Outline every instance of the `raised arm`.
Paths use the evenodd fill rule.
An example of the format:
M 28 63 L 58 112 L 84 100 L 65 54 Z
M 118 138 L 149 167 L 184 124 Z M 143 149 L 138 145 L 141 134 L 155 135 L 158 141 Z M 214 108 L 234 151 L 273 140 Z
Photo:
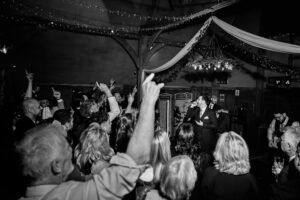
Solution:
M 267 131 L 268 146 L 270 147 L 274 147 L 273 140 L 273 135 L 275 131 L 275 121 L 277 120 L 273 119 L 269 126 L 268 130 Z
M 106 86 L 108 85 L 101 83 L 99 85 L 97 81 L 96 83 L 97 85 L 100 90 L 106 94 L 109 104 L 110 108 L 110 111 L 108 113 L 110 121 L 113 121 L 120 113 L 120 109 L 118 104 L 115 98 L 111 93 L 111 90 Z
M 64 109 L 65 107 L 63 99 L 61 97 L 61 92 L 57 90 L 56 90 L 52 87 L 53 96 L 57 101 L 57 109 Z
M 138 120 L 132 136 L 129 142 L 127 150 L 127 154 L 133 158 L 137 164 L 142 164 L 148 161 L 149 158 L 154 131 L 155 104 L 159 96 L 160 90 L 164 85 L 163 83 L 157 84 L 152 81 L 154 74 L 150 74 L 145 80 L 142 85 L 142 89 L 143 95 L 142 101 L 140 109 L 139 119 Z
M 128 96 L 128 104 L 126 108 L 125 113 L 131 113 L 132 109 L 131 111 L 132 108 L 132 105 L 134 101 L 134 97 L 136 92 L 137 92 L 137 90 L 136 86 L 135 86 L 132 92 L 132 94 L 131 92 Z
M 32 98 L 32 93 L 33 89 L 32 91 L 33 85 L 33 79 L 34 75 L 33 73 L 29 73 L 26 69 L 25 71 L 27 80 L 28 80 L 28 83 L 26 91 L 24 98 L 24 99 L 31 98 Z
M 289 120 L 289 117 L 285 114 L 287 113 L 283 113 L 284 119 L 285 119 L 283 123 L 283 127 L 285 127 L 287 124 Z

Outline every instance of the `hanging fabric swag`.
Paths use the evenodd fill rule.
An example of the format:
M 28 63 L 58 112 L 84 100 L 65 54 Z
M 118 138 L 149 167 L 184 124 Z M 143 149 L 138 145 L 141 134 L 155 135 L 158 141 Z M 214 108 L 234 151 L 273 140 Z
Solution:
M 149 73 L 157 73 L 165 70 L 171 67 L 175 64 L 181 59 L 188 53 L 189 53 L 195 44 L 202 38 L 210 24 L 212 20 L 222 29 L 229 34 L 238 39 L 252 46 L 263 49 L 276 52 L 291 54 L 300 54 L 300 46 L 268 39 L 255 35 L 237 28 L 221 20 L 214 16 L 213 16 L 208 19 L 200 29 L 188 43 L 170 60 L 164 64 L 154 69 L 144 69 L 144 72 Z

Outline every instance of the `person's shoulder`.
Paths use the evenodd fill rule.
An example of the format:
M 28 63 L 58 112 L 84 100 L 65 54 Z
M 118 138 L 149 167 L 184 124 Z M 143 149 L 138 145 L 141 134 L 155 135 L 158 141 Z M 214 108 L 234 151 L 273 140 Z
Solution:
M 25 115 L 21 116 L 21 117 L 17 122 L 17 124 L 30 123 L 34 124 L 32 120 L 26 116 Z
M 206 168 L 204 173 L 207 175 L 212 176 L 214 176 L 218 174 L 219 172 L 215 167 L 211 166 L 210 166 Z
M 299 186 L 300 188 L 300 179 L 296 179 L 296 180 L 289 181 L 284 183 L 278 183 L 272 184 L 268 187 L 267 192 L 270 199 L 299 199 L 300 193 Z

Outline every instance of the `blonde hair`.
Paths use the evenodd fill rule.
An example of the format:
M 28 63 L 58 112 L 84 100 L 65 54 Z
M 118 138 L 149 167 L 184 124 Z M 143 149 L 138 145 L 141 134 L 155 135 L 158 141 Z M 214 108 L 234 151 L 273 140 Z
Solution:
M 225 173 L 237 175 L 249 173 L 250 169 L 249 156 L 249 152 L 248 147 L 246 143 L 242 137 L 236 133 L 232 131 L 228 132 L 226 132 L 222 134 L 218 140 L 214 153 L 215 163 L 215 167 L 221 172 L 225 172 Z
M 166 131 L 159 130 L 154 133 L 154 137 L 152 143 L 150 157 L 150 163 L 152 166 L 154 170 L 154 183 L 158 183 L 160 179 L 160 174 L 163 167 L 171 158 L 170 144 L 169 137 Z
M 195 185 L 195 183 L 197 179 L 197 173 L 194 166 L 193 162 L 188 156 L 184 155 L 180 155 L 172 158 L 165 166 L 162 171 L 161 175 L 160 190 L 164 196 L 170 199 L 174 200 L 185 199 L 189 196 Z
M 105 133 L 105 132 L 101 130 L 100 125 L 95 122 L 90 124 L 88 128 L 83 131 L 81 135 L 79 144 L 77 145 L 75 149 L 74 156 L 76 160 L 76 163 L 79 168 L 83 173 L 87 174 L 91 173 L 91 169 L 92 165 L 96 163 L 99 160 L 107 161 L 108 162 L 114 154 L 114 151 L 110 147 L 108 137 Z

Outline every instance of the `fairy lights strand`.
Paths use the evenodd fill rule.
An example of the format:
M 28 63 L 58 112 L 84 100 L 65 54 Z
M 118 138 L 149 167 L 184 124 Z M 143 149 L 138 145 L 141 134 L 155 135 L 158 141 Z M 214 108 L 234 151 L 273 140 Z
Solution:
M 162 30 L 166 30 L 170 28 L 173 28 L 186 23 L 192 20 L 200 17 L 209 13 L 214 12 L 218 10 L 228 6 L 236 2 L 235 0 L 231 0 L 231 1 L 222 2 L 212 7 L 199 12 L 191 15 L 187 17 L 183 20 L 173 23 L 162 26 L 154 27 L 142 28 L 135 26 L 123 26 L 122 24 L 122 31 L 127 32 L 132 32 L 139 33 L 137 32 L 143 33 L 152 32 Z M 40 14 L 37 13 L 39 12 L 31 12 L 34 16 L 48 19 L 49 20 L 63 22 L 67 20 L 63 18 L 59 19 L 58 18 L 54 19 L 53 20 L 54 15 L 50 12 L 49 11 L 45 11 L 41 8 L 38 6 L 34 6 L 34 9 L 39 10 Z M 23 4 L 19 2 L 20 3 L 14 2 L 10 2 L 8 7 L 16 8 L 16 6 L 21 7 L 23 6 Z M 113 32 L 117 32 L 119 30 L 114 30 L 113 27 L 109 27 Z M 18 8 L 19 12 L 24 12 L 24 9 L 19 9 Z M 96 24 L 87 24 L 86 22 L 86 25 L 97 26 Z M 2 1 L 3 5 L 7 1 Z M 75 22 L 73 23 L 80 24 L 79 22 Z M 45 16 L 45 12 L 49 13 Z M 28 13 L 28 9 L 27 7 L 27 11 Z M 121 25 L 118 26 L 121 27 Z
M 142 32 L 154 31 L 165 30 L 179 26 L 198 18 L 203 16 L 221 9 L 229 6 L 237 2 L 234 0 L 230 0 L 228 1 L 222 2 L 211 7 L 198 12 L 189 16 L 178 22 L 173 23 L 163 26 L 154 27 L 148 28 L 142 28 L 141 31 Z
M 73 1 L 67 0 L 63 0 L 61 1 L 67 2 L 73 5 L 80 6 L 86 8 L 92 8 L 97 9 L 101 12 L 105 12 L 123 17 L 132 18 L 136 18 L 140 20 L 145 20 L 145 21 L 149 20 L 154 21 L 179 21 L 184 19 L 188 16 L 179 16 L 181 17 L 171 16 L 155 17 L 142 15 L 135 13 L 131 13 L 123 11 L 117 10 L 111 10 L 104 7 L 100 5 L 94 5 L 81 2 L 79 3 L 74 3 Z
M 76 21 L 77 20 L 72 20 L 60 17 L 55 17 L 55 16 L 52 12 L 48 11 L 46 11 L 38 6 L 36 6 L 33 8 L 29 7 L 23 3 L 19 3 L 13 7 L 18 12 L 29 15 L 45 20 L 49 20 L 51 21 L 43 24 L 48 25 L 49 25 L 49 22 L 51 27 L 56 27 L 58 26 L 62 28 L 66 29 L 70 26 L 74 27 L 75 26 L 79 29 L 78 32 L 84 32 L 95 33 L 103 31 L 105 32 L 109 31 L 112 33 L 109 35 L 119 35 L 116 33 L 123 32 L 130 34 L 135 33 L 136 35 L 139 31 L 139 27 L 131 26 L 133 27 L 127 26 L 102 26 L 97 24 L 93 24 L 89 23 L 89 24 Z M 17 21 L 19 17 L 15 16 L 15 20 L 13 16 L 10 18 L 16 21 Z M 34 19 L 37 20 L 38 22 L 38 19 Z M 71 29 L 74 30 L 74 28 Z M 36 21 L 35 24 L 37 23 Z

